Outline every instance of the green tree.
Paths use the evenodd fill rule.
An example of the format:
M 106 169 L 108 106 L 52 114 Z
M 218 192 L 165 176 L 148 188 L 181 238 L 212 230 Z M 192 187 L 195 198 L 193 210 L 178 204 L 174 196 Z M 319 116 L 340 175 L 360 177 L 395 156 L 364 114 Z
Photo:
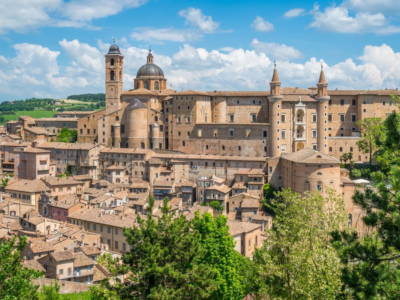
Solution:
M 223 207 L 220 201 L 216 200 L 213 200 L 209 202 L 209 206 L 215 210 L 215 211 L 219 213 L 223 211 Z
M 253 259 L 256 266 L 257 290 L 257 296 L 263 299 L 334 299 L 339 295 L 341 286 L 340 260 L 334 248 L 330 243 L 330 233 L 345 225 L 345 219 L 343 201 L 332 192 L 325 198 L 317 193 L 302 195 L 286 190 L 277 193 L 275 198 L 271 200 L 275 216 L 273 228 L 266 232 L 267 236 L 263 247 L 256 252 Z
M 21 260 L 21 252 L 26 244 L 26 239 L 23 237 L 16 237 L 9 240 L 0 240 L 0 299 L 5 300 L 36 299 L 37 299 L 37 286 L 32 284 L 31 280 L 40 276 L 42 273 L 22 267 Z
M 58 142 L 71 143 L 75 143 L 77 140 L 77 130 L 74 129 L 62 128 L 56 140 Z
M 115 287 L 121 299 L 207 299 L 217 288 L 215 280 L 217 273 L 212 267 L 201 261 L 204 251 L 200 242 L 200 234 L 192 229 L 191 223 L 183 216 L 178 216 L 171 212 L 168 206 L 168 201 L 166 198 L 161 210 L 163 214 L 158 218 L 154 218 L 150 212 L 145 219 L 138 218 L 137 225 L 124 231 L 130 250 L 123 257 L 123 261 L 129 272 L 124 282 L 118 283 Z M 150 199 L 149 204 L 151 213 L 154 200 Z
M 62 297 L 60 293 L 59 292 L 60 288 L 58 284 L 56 283 L 48 286 L 43 286 L 40 291 L 40 295 L 39 299 L 42 300 L 62 300 Z
M 382 131 L 383 126 L 382 119 L 378 118 L 366 118 L 358 122 L 359 127 L 361 132 L 361 137 L 357 144 L 360 150 L 364 153 L 369 154 L 369 163 L 372 164 L 372 159 L 375 152 L 377 148 L 377 142 L 381 137 L 383 130 Z
M 345 167 L 351 171 L 354 163 L 353 160 L 353 154 L 350 152 L 346 152 L 348 153 L 345 153 L 340 156 L 340 161 L 344 164 L 344 168 Z
M 233 239 L 230 235 L 226 218 L 222 216 L 214 217 L 209 214 L 201 215 L 196 213 L 192 220 L 187 220 L 185 216 L 176 214 L 170 210 L 167 199 L 165 199 L 161 211 L 161 215 L 157 218 L 149 214 L 144 218 L 138 218 L 137 225 L 124 231 L 130 250 L 125 254 L 120 262 L 105 256 L 98 261 L 111 271 L 112 275 L 116 280 L 116 284 L 112 285 L 106 282 L 99 287 L 92 290 L 92 299 L 221 299 L 243 299 L 252 288 L 252 262 L 235 251 Z M 150 211 L 153 206 L 154 200 L 149 200 Z M 126 277 L 120 281 L 117 276 L 122 274 Z
M 365 211 L 364 223 L 374 229 L 373 234 L 360 237 L 356 233 L 338 232 L 333 233 L 333 244 L 337 249 L 343 263 L 342 277 L 345 289 L 349 290 L 355 299 L 400 299 L 400 293 L 400 184 L 400 114 L 393 113 L 385 120 L 382 137 L 377 140 L 378 150 L 376 154 L 376 160 L 379 165 L 380 170 L 372 174 L 373 187 L 362 191 L 357 191 L 354 197 L 354 202 L 361 206 Z
M 227 220 L 225 216 L 220 216 L 214 217 L 209 214 L 201 215 L 197 214 L 192 221 L 192 225 L 193 231 L 200 233 L 200 240 L 202 257 L 200 259 L 200 263 L 205 264 L 213 269 L 213 274 L 217 274 L 214 280 L 216 288 L 207 299 L 223 300 L 224 299 L 242 299 L 252 290 L 252 270 L 253 266 L 251 261 L 237 252 L 234 248 L 234 243 L 233 239 L 229 233 L 229 229 L 227 225 Z

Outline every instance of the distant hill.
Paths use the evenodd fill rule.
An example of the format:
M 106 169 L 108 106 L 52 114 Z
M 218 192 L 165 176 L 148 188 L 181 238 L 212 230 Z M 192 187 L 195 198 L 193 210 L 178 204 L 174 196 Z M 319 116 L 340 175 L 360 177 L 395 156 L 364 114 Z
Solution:
M 89 102 L 100 102 L 104 103 L 105 101 L 105 94 L 103 93 L 99 93 L 97 94 L 85 94 L 71 95 L 67 97 L 67 99 L 80 100 L 80 101 Z
M 0 124 L 10 120 L 16 120 L 19 116 L 24 115 L 35 117 L 48 117 L 53 116 L 56 112 L 69 111 L 88 111 L 100 109 L 105 106 L 105 96 L 103 92 L 98 94 L 81 94 L 68 96 L 67 99 L 39 98 L 32 98 L 20 100 L 5 101 L 0 103 Z

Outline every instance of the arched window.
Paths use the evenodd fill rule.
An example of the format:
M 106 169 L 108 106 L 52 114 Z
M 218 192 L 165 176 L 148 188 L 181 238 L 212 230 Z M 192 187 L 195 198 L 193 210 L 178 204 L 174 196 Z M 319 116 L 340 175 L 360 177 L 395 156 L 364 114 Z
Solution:
M 157 81 L 156 80 L 154 84 L 155 90 L 159 90 L 159 82 Z
M 144 87 L 145 89 L 149 89 L 149 81 L 146 80 L 144 83 Z
M 304 138 L 304 127 L 302 126 L 298 126 L 297 129 L 297 138 Z
M 114 58 L 111 58 L 110 63 L 111 66 L 114 66 L 115 63 Z
M 112 69 L 110 72 L 110 80 L 113 81 L 115 80 L 115 73 Z
M 303 123 L 304 121 L 304 111 L 302 110 L 298 110 L 297 113 L 297 122 L 299 123 Z

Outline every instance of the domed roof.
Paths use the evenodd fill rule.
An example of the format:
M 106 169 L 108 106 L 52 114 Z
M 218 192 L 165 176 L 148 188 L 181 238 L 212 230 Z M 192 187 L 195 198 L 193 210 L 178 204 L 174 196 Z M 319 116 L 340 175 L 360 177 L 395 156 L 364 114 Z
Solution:
M 119 47 L 115 44 L 112 44 L 109 49 L 108 54 L 121 54 L 120 51 Z
M 137 73 L 137 77 L 146 76 L 158 76 L 165 77 L 161 68 L 155 64 L 146 64 L 139 68 L 139 69 Z
M 153 63 L 153 56 L 150 49 L 148 56 L 147 57 L 147 63 L 139 68 L 138 72 L 137 73 L 137 77 L 164 77 L 164 74 L 161 68 L 157 65 Z

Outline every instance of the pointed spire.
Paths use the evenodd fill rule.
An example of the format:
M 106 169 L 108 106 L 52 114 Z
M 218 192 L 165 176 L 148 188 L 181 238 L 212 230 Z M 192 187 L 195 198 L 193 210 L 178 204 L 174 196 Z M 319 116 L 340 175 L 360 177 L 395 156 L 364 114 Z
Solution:
M 153 57 L 151 48 L 149 48 L 149 51 L 147 57 L 147 64 L 153 64 Z
M 272 96 L 280 96 L 280 87 L 281 83 L 279 77 L 279 76 L 276 65 L 276 61 L 274 59 L 274 66 L 273 75 L 270 84 L 270 92 Z
M 326 83 L 326 80 L 323 67 L 323 65 L 321 62 L 321 69 L 320 73 L 319 82 L 321 84 Z
M 274 59 L 274 67 L 273 74 L 271 82 L 280 82 L 279 76 L 276 65 L 276 61 Z

